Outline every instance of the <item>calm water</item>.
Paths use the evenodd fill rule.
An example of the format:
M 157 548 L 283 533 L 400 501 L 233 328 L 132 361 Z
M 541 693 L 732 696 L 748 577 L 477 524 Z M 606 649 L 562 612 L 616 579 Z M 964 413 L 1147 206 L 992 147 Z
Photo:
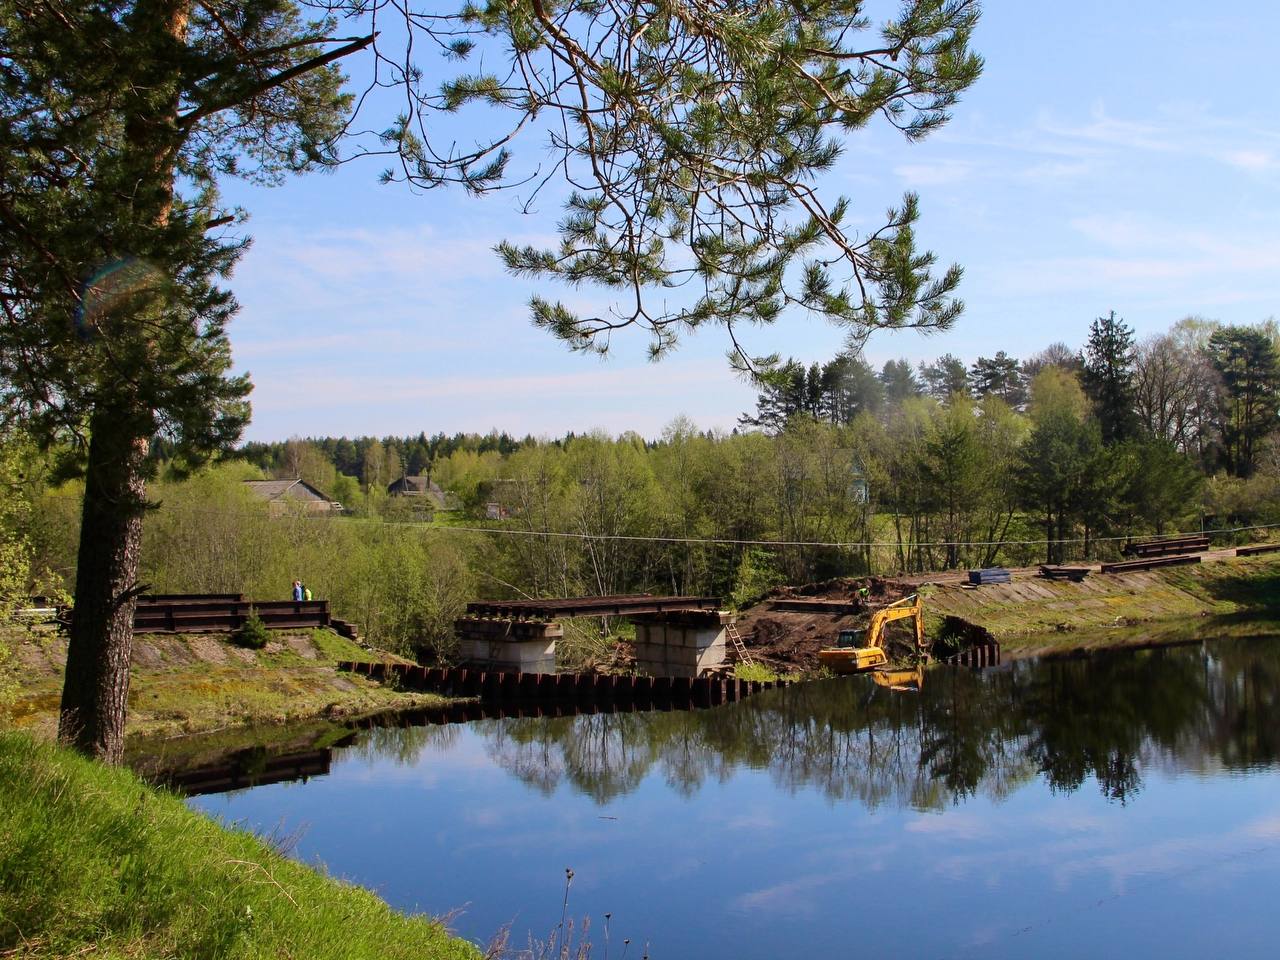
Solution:
M 656 958 L 827 956 L 885 957 L 1276 956 L 1280 927 L 1280 639 L 1236 640 L 1075 660 L 1020 663 L 983 674 L 935 668 L 919 695 L 890 693 L 856 678 L 801 685 L 710 711 L 601 715 L 373 731 L 334 753 L 326 776 L 192 799 L 193 806 L 264 833 L 302 834 L 295 855 L 376 890 L 396 907 L 439 914 L 462 907 L 452 926 L 468 939 L 485 940 L 502 924 L 544 935 L 560 917 L 566 866 L 575 870 L 569 913 L 592 918 L 596 957 L 603 957 L 603 915 L 610 912 L 611 957 L 627 936 Z

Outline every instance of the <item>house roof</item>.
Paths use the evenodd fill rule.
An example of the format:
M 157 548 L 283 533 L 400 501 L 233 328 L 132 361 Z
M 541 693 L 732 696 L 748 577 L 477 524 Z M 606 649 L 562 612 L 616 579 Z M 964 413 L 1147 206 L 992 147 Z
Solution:
M 330 502 L 329 497 L 300 478 L 289 479 L 254 481 L 244 481 L 245 485 L 256 495 L 267 501 L 273 501 L 282 499 L 303 500 L 318 500 Z
M 403 476 L 389 486 L 409 492 L 419 493 L 440 492 L 440 488 L 426 476 Z

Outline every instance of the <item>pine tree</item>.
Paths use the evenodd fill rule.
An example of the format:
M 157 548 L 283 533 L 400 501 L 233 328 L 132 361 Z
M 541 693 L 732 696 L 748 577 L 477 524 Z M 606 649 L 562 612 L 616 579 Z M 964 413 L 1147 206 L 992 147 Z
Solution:
M 1214 332 L 1208 341 L 1209 356 L 1222 381 L 1219 405 L 1219 424 L 1222 460 L 1229 472 L 1236 476 L 1247 477 L 1253 473 L 1258 442 L 1277 427 L 1280 414 L 1280 362 L 1273 342 L 1262 330 L 1248 327 L 1227 327 Z
M 971 369 L 970 380 L 974 394 L 980 398 L 992 395 L 997 396 L 1016 409 L 1022 407 L 1026 401 L 1026 385 L 1021 367 L 1017 360 L 1009 356 L 1003 351 L 998 351 L 994 358 L 979 357 Z
M 1092 324 L 1084 353 L 1081 380 L 1086 393 L 1092 402 L 1101 428 L 1104 443 L 1108 445 L 1124 441 L 1136 435 L 1138 422 L 1135 406 L 1135 352 L 1134 331 L 1112 312 L 1105 318 L 1098 318 Z
M 927 393 L 940 402 L 946 403 L 955 395 L 968 396 L 970 391 L 969 375 L 963 361 L 949 353 L 939 358 L 932 364 L 920 364 L 920 374 Z
M 87 0 L 76 4 L 2 1 L 0 21 L 0 410 L 22 418 L 40 441 L 78 443 L 87 486 L 59 737 L 110 762 L 121 755 L 139 549 L 152 442 L 161 438 L 181 463 L 193 464 L 235 441 L 248 418 L 247 379 L 231 376 L 226 328 L 236 304 L 222 284 L 247 241 L 220 231 L 239 217 L 219 203 L 219 181 L 236 175 L 267 182 L 339 161 L 339 147 L 391 157 L 385 180 L 482 192 L 533 177 L 508 173 L 512 142 L 523 128 L 550 132 L 554 169 L 573 182 L 560 244 L 550 251 L 502 245 L 500 254 L 513 272 L 620 290 L 618 308 L 601 318 L 580 318 L 562 305 L 535 298 L 533 320 L 577 349 L 603 350 L 612 331 L 635 325 L 651 332 L 655 356 L 673 347 L 679 332 L 710 324 L 728 327 L 736 364 L 764 371 L 775 358 L 750 357 L 737 334 L 745 324 L 774 322 L 789 302 L 820 312 L 859 337 L 880 327 L 946 328 L 960 312 L 958 266 L 937 272 L 933 255 L 915 248 L 918 199 L 909 193 L 880 228 L 845 234 L 849 200 L 822 197 L 814 180 L 839 159 L 842 134 L 883 117 L 913 140 L 939 127 L 982 67 L 968 45 L 979 15 L 979 0 L 904 0 L 900 14 L 868 38 L 863 0 L 737 4 L 497 0 L 421 7 L 392 0 L 334 4 L 279 0 Z M 403 115 L 352 122 L 353 102 L 375 109 L 383 98 L 350 99 L 337 66 L 361 53 L 368 63 L 369 89 L 394 83 Z M 474 149 L 460 149 L 448 118 L 470 107 L 484 123 L 511 123 Z M 692 278 L 700 293 L 689 300 L 671 299 L 671 290 Z M 371 142 L 349 139 L 360 128 L 382 130 Z M 375 22 L 397 21 L 404 29 L 370 32 Z M 472 56 L 481 66 L 449 66 Z
M 897 405 L 910 398 L 920 396 L 921 389 L 915 378 L 914 372 L 909 362 L 903 358 L 899 360 L 890 360 L 885 363 L 879 376 L 880 381 L 884 388 L 885 400 L 892 405 Z

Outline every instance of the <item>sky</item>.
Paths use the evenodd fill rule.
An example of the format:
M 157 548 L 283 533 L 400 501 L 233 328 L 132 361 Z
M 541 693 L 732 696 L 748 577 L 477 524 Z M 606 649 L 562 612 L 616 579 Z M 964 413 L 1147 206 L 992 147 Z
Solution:
M 987 65 L 943 129 L 915 144 L 881 125 L 856 134 L 823 188 L 852 198 L 854 225 L 873 226 L 907 189 L 920 194 L 919 244 L 964 267 L 964 315 L 946 333 L 884 332 L 872 336 L 864 356 L 877 369 L 888 359 L 929 360 L 949 351 L 967 362 L 1002 350 L 1023 358 L 1058 340 L 1080 348 L 1092 319 L 1113 310 L 1144 337 L 1190 314 L 1245 325 L 1276 315 L 1280 253 L 1280 118 L 1272 103 L 1276 74 L 1273 38 L 1280 33 L 1280 4 L 1265 0 L 1212 5 L 1188 0 L 987 0 L 973 43 Z M 253 244 L 230 280 L 243 309 L 230 328 L 235 366 L 255 381 L 249 441 L 294 437 L 502 431 L 551 437 L 596 429 L 654 437 L 680 415 L 705 428 L 730 429 L 754 404 L 755 391 L 728 369 L 724 331 L 708 327 L 656 365 L 646 358 L 647 339 L 640 330 L 615 337 L 608 360 L 572 353 L 530 323 L 527 303 L 534 294 L 604 310 L 608 297 L 507 275 L 491 248 L 501 239 L 546 241 L 561 211 L 550 197 L 524 215 L 513 192 L 478 199 L 440 189 L 425 194 L 377 181 L 382 164 L 370 161 L 293 179 L 275 188 L 228 183 L 225 198 L 247 210 Z M 749 336 L 748 350 L 822 362 L 843 349 L 843 334 L 820 319 L 798 311 Z M 537 162 L 542 143 L 516 143 L 516 161 Z

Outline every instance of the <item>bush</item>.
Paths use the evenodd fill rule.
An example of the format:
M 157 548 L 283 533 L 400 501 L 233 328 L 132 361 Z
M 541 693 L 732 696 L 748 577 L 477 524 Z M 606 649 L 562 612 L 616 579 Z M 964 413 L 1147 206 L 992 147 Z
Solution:
M 234 640 L 240 646 L 255 650 L 260 650 L 264 648 L 270 638 L 270 634 L 266 626 L 252 607 L 249 614 L 241 628 L 234 635 Z

